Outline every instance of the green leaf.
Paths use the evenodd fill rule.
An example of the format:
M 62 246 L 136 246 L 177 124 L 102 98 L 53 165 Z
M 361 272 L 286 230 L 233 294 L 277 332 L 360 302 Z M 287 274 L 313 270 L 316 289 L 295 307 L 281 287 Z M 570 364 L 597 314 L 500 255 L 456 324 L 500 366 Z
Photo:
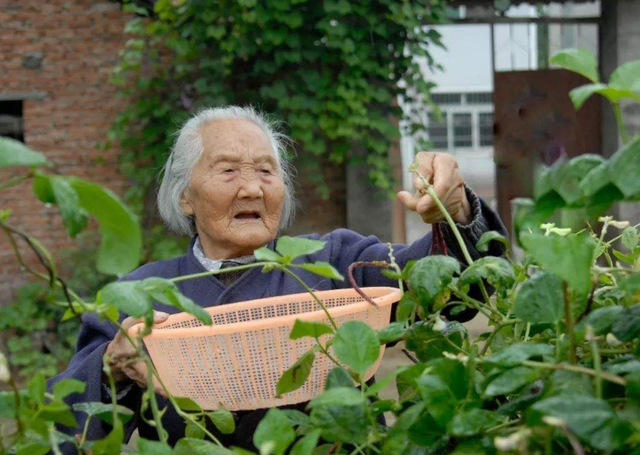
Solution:
M 278 239 L 276 245 L 276 251 L 288 259 L 287 263 L 299 257 L 312 254 L 322 250 L 327 242 L 297 237 L 282 236 Z
M 172 448 L 166 444 L 161 442 L 156 441 L 152 441 L 140 438 L 137 445 L 138 449 L 140 455 L 172 455 Z
M 445 427 L 454 416 L 458 400 L 445 381 L 440 376 L 433 374 L 424 374 L 416 380 L 417 388 L 429 412 L 440 426 Z
M 27 383 L 27 389 L 29 393 L 30 398 L 37 403 L 41 404 L 44 402 L 44 398 L 46 390 L 46 385 L 44 377 L 41 372 L 37 372 Z
M 208 441 L 198 439 L 182 438 L 177 443 L 173 450 L 173 455 L 237 455 L 236 452 L 227 449 Z
M 99 271 L 106 274 L 121 275 L 129 272 L 139 266 L 142 244 L 142 239 L 140 227 L 135 216 L 112 192 L 96 184 L 76 178 L 68 178 L 69 182 L 78 195 L 80 206 L 89 213 L 98 221 L 100 233 L 102 237 L 98 253 L 97 267 Z
M 606 187 L 611 181 L 609 174 L 609 162 L 605 161 L 590 170 L 580 181 L 579 185 L 582 192 L 587 197 L 595 195 L 599 191 Z
M 316 263 L 296 265 L 296 267 L 304 269 L 309 271 L 315 274 L 335 280 L 344 281 L 344 277 L 332 266 L 326 262 L 314 262 Z
M 605 162 L 604 158 L 598 155 L 590 154 L 584 154 L 569 160 L 555 164 L 550 177 L 552 187 L 564 200 L 568 204 L 573 204 L 583 199 L 585 196 L 581 182 L 589 172 L 601 165 Z
M 639 240 L 638 233 L 637 229 L 633 226 L 629 226 L 623 231 L 621 240 L 622 244 L 629 250 L 633 251 L 638 244 Z
M 146 317 L 150 322 L 153 318 L 153 309 L 150 297 L 147 293 L 138 288 L 138 282 L 134 281 L 121 281 L 108 284 L 97 293 L 96 300 L 97 303 L 115 306 L 122 312 L 130 316 L 138 318 Z
M 619 66 L 611 75 L 609 81 L 609 86 L 613 88 L 634 92 L 636 96 L 632 98 L 640 102 L 640 60 L 627 62 Z
M 122 447 L 124 436 L 123 424 L 118 420 L 115 424 L 110 433 L 104 438 L 93 443 L 92 450 L 93 455 L 119 455 L 122 451 Z
M 368 427 L 367 416 L 365 412 L 365 405 L 361 404 L 351 406 L 339 405 L 325 405 L 314 407 L 311 411 L 311 423 L 314 427 L 322 429 L 322 438 L 327 441 L 333 442 L 338 441 L 351 444 L 362 444 L 366 439 L 368 431 Z
M 75 190 L 65 177 L 50 177 L 51 187 L 57 204 L 67 231 L 70 237 L 74 237 L 80 232 L 86 228 L 88 221 L 88 214 L 86 210 L 80 206 L 79 196 Z
M 207 416 L 219 431 L 223 434 L 230 434 L 234 433 L 236 427 L 234 418 L 231 412 L 225 409 L 218 409 L 213 411 L 205 413 Z
M 254 255 L 257 260 L 261 261 L 280 262 L 281 257 L 278 253 L 265 247 L 260 248 L 255 250 Z
M 21 142 L 7 137 L 0 137 L 0 167 L 17 166 L 40 166 L 48 163 L 43 154 L 33 151 Z
M 350 375 L 344 368 L 340 367 L 335 367 L 328 374 L 325 386 L 325 390 L 341 387 L 350 387 L 354 388 L 354 382 Z
M 188 397 L 173 397 L 177 407 L 183 411 L 189 411 L 198 412 L 202 411 L 201 406 L 195 402 L 195 401 Z
M 75 403 L 72 407 L 74 411 L 82 412 L 86 413 L 89 417 L 95 416 L 110 425 L 113 425 L 113 413 L 114 407 L 112 403 L 90 402 L 83 402 L 79 403 Z M 117 405 L 115 408 L 117 414 L 120 420 L 124 423 L 128 422 L 134 415 L 133 411 L 121 405 Z
M 546 272 L 542 272 L 535 275 L 524 283 L 520 288 L 517 295 L 514 308 L 514 315 L 518 318 L 526 322 L 535 323 L 554 323 L 562 319 L 564 310 L 564 300 L 562 286 L 562 280 L 554 275 Z
M 577 292 L 581 294 L 587 294 L 591 288 L 590 268 L 595 248 L 595 242 L 591 237 L 584 235 L 569 235 L 565 237 L 554 235 L 545 236 L 541 234 L 529 233 L 522 233 L 521 240 L 525 248 L 542 268 L 546 271 L 554 274 L 564 280 Z
M 611 180 L 622 193 L 625 197 L 630 197 L 640 192 L 640 136 L 636 136 L 613 155 L 609 160 L 609 173 Z
M 324 391 L 308 403 L 307 408 L 310 409 L 320 406 L 325 406 L 329 405 L 338 406 L 349 406 L 360 405 L 365 402 L 365 396 L 361 391 L 353 387 L 336 387 Z
M 334 339 L 333 350 L 340 361 L 347 365 L 360 375 L 364 375 L 377 360 L 380 354 L 380 344 L 376 332 L 365 323 L 358 321 L 348 321 L 340 326 Z
M 455 436 L 472 436 L 480 433 L 498 424 L 500 422 L 494 412 L 482 409 L 473 408 L 456 414 L 449 424 L 448 427 L 448 431 Z
M 580 326 L 591 325 L 595 336 L 600 336 L 605 335 L 611 331 L 615 320 L 619 318 L 624 309 L 619 306 L 613 305 L 607 307 L 599 308 L 588 314 L 588 316 L 580 322 Z
M 396 309 L 396 320 L 400 322 L 404 322 L 408 320 L 417 304 L 409 292 L 405 292 L 399 302 Z
M 621 434 L 617 429 L 619 423 L 616 415 L 607 402 L 596 398 L 580 395 L 561 395 L 540 401 L 532 406 L 533 410 L 544 415 L 555 417 L 562 420 L 573 433 L 593 447 L 597 449 L 608 451 L 614 450 L 622 444 L 620 438 Z
M 598 67 L 598 63 L 596 57 L 589 50 L 583 49 L 567 49 L 554 53 L 550 59 L 550 63 L 571 71 L 575 72 L 584 76 L 588 79 L 595 83 L 599 82 Z
M 424 410 L 424 403 L 420 402 L 411 406 L 399 415 L 395 423 L 389 431 L 382 447 L 381 454 L 390 455 L 398 455 L 405 454 L 408 446 L 412 443 L 407 439 L 407 434 L 410 428 L 418 421 Z M 433 425 L 431 429 L 438 425 Z
M 381 345 L 399 341 L 403 339 L 407 333 L 408 330 L 406 326 L 403 322 L 393 322 L 378 331 L 378 337 Z
M 295 439 L 295 433 L 293 428 L 289 421 L 286 413 L 276 408 L 271 408 L 258 425 L 253 437 L 253 441 L 256 447 L 262 451 L 264 447 L 271 447 L 271 453 L 278 455 L 284 454 L 286 450 Z
M 420 304 L 426 308 L 428 308 L 435 303 L 437 297 L 444 293 L 448 285 L 452 282 L 454 274 L 460 273 L 460 265 L 457 259 L 451 257 L 439 255 L 428 256 L 416 262 L 409 272 L 409 285 L 413 294 Z
M 515 279 L 512 265 L 505 258 L 491 256 L 487 256 L 474 261 L 460 276 L 458 283 L 464 286 L 486 280 L 500 291 L 504 292 L 514 284 Z
M 315 357 L 315 353 L 312 351 L 307 351 L 288 369 L 283 374 L 280 378 L 276 386 L 276 392 L 278 396 L 289 393 L 302 387 L 308 378 L 312 368 Z
M 312 455 L 313 451 L 317 445 L 321 432 L 320 430 L 313 430 L 308 434 L 297 442 L 292 448 L 290 455 Z
M 551 356 L 554 350 L 553 346 L 545 344 L 535 344 L 519 343 L 507 347 L 491 355 L 484 358 L 484 361 L 490 364 L 502 367 L 511 367 L 518 366 L 522 361 L 527 360 L 533 357 L 540 357 Z
M 333 333 L 333 329 L 328 325 L 320 322 L 304 321 L 297 318 L 290 333 L 290 339 L 295 340 L 305 337 L 309 337 L 318 338 L 324 335 Z
M 489 397 L 493 397 L 499 395 L 505 395 L 515 392 L 539 378 L 540 374 L 540 370 L 522 366 L 519 366 L 503 372 L 491 380 L 485 389 L 484 394 Z
M 640 336 L 640 303 L 628 308 L 624 308 L 616 318 L 613 323 L 612 328 L 612 332 L 617 339 L 624 342 L 632 341 Z
M 155 277 L 150 277 L 137 283 L 137 288 L 148 294 L 153 299 L 157 301 L 176 308 L 181 311 L 186 312 L 194 316 L 205 325 L 212 325 L 213 321 L 211 315 L 203 308 L 181 293 L 176 284 L 167 279 Z
M 503 245 L 505 250 L 509 251 L 510 245 L 509 240 L 501 234 L 496 231 L 489 231 L 482 234 L 476 245 L 476 249 L 481 252 L 488 252 L 492 242 L 498 242 Z
M 56 398 L 61 400 L 70 395 L 76 393 L 84 393 L 86 386 L 84 382 L 74 379 L 64 379 L 54 384 L 52 390 L 53 394 Z
M 576 110 L 580 109 L 589 98 L 593 95 L 597 93 L 601 93 L 605 88 L 606 90 L 606 85 L 601 83 L 597 83 L 593 84 L 589 84 L 578 87 L 574 89 L 569 92 L 569 96 Z

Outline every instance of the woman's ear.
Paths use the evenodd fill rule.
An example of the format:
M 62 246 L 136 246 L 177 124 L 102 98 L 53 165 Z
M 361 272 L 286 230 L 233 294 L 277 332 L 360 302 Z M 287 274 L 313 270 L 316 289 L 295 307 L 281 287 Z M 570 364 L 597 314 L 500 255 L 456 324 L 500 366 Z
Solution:
M 195 215 L 195 211 L 188 197 L 187 192 L 186 190 L 181 197 L 180 205 L 183 213 L 187 216 L 191 216 Z

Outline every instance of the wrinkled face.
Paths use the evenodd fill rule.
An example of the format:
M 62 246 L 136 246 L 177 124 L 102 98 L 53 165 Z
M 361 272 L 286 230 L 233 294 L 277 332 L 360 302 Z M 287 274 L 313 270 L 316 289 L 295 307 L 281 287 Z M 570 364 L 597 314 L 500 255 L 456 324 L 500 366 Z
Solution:
M 267 135 L 253 122 L 242 119 L 228 119 L 209 122 L 200 129 L 204 149 L 201 157 L 193 170 L 190 182 L 181 202 L 183 212 L 187 215 L 195 215 L 196 228 L 206 255 L 211 258 L 222 259 L 252 254 L 255 249 L 265 245 L 277 236 L 286 188 L 272 148 Z

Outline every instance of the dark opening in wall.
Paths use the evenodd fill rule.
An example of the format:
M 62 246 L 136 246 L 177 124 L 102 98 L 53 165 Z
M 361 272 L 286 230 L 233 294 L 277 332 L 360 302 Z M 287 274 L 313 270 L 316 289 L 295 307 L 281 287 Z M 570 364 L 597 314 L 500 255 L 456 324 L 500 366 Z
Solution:
M 23 102 L 20 100 L 4 100 L 0 102 L 0 136 L 9 137 L 24 142 L 23 117 Z

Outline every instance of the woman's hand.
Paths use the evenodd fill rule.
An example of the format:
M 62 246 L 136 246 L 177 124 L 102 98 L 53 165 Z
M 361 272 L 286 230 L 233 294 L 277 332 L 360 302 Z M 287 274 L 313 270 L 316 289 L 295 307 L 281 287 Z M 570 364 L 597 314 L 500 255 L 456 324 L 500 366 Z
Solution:
M 109 362 L 112 374 L 116 383 L 131 380 L 138 384 L 141 388 L 147 388 L 147 368 L 145 362 L 139 359 L 136 349 L 120 330 L 107 347 L 105 354 L 109 356 Z M 136 324 L 143 321 L 132 317 L 128 317 L 122 321 L 121 325 L 124 330 L 127 331 Z M 154 312 L 154 324 L 158 324 L 164 322 L 168 318 L 169 314 L 162 312 Z M 158 394 L 165 396 L 164 390 L 154 377 L 154 391 Z
M 464 188 L 464 180 L 460 174 L 457 162 L 449 154 L 438 152 L 428 152 L 422 151 L 416 155 L 415 160 L 419 173 L 433 186 L 436 194 L 448 212 L 457 223 L 467 226 L 472 220 L 471 208 Z M 416 174 L 413 179 L 414 195 L 406 191 L 401 191 L 396 195 L 408 209 L 416 212 L 421 216 L 425 223 L 433 224 L 443 220 L 444 216 L 438 208 L 435 202 L 429 195 L 424 193 L 425 186 L 422 180 Z

